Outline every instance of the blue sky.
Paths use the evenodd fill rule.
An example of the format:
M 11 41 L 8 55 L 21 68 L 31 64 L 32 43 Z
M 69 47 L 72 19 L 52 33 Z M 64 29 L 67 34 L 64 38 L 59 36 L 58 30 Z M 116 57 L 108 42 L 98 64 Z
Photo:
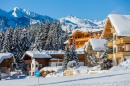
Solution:
M 11 10 L 15 7 L 17 7 L 24 8 L 37 13 L 43 15 L 47 15 L 53 18 L 54 18 L 58 19 L 56 18 L 67 17 L 65 16 L 70 15 L 78 17 L 84 19 L 84 18 L 91 19 L 103 20 L 104 19 L 108 16 L 108 14 L 114 13 L 119 14 L 130 14 L 130 0 L 0 0 L 0 8 L 6 11 L 10 11 Z

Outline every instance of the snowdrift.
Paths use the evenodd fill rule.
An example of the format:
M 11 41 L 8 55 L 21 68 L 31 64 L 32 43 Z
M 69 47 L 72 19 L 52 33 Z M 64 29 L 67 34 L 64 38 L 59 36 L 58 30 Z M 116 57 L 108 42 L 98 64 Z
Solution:
M 110 70 L 111 71 L 130 71 L 130 59 L 127 60 L 121 63 L 117 66 L 112 67 Z

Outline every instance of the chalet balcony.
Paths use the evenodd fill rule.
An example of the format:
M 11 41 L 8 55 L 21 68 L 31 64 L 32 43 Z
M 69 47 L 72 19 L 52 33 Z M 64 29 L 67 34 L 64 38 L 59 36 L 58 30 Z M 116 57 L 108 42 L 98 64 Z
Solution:
M 119 59 L 120 59 L 125 56 L 130 56 L 130 52 L 119 52 L 115 53 L 116 58 Z M 108 54 L 108 59 L 112 60 L 113 56 L 113 54 Z
M 115 42 L 116 45 L 121 45 L 125 43 L 130 43 L 130 37 L 121 37 L 123 38 L 116 39 Z
M 113 56 L 113 54 L 106 54 L 108 55 L 108 59 L 112 60 Z
M 88 41 L 90 39 L 88 38 L 78 38 L 74 40 L 77 42 L 80 41 Z
M 107 47 L 112 48 L 113 46 L 113 41 L 109 41 L 108 43 L 107 41 Z
M 125 56 L 130 56 L 130 52 L 117 52 L 115 55 L 117 59 L 119 59 Z

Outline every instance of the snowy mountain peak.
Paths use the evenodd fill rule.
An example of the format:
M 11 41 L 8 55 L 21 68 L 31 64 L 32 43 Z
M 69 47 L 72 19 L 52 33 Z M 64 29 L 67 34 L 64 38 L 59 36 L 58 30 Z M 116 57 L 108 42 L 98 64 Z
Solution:
M 33 12 L 26 9 L 23 9 L 18 7 L 14 7 L 13 10 L 12 10 L 8 12 L 4 11 L 0 9 L 0 28 L 2 28 L 2 29 L 10 26 L 15 27 L 17 25 L 22 27 L 34 24 L 37 24 L 41 22 L 45 23 L 47 19 L 48 20 L 49 20 L 51 24 L 54 20 L 58 21 L 57 20 L 45 15 L 44 16 Z M 71 28 L 72 30 L 79 29 L 90 29 L 94 28 L 98 29 L 103 27 L 104 25 L 105 20 L 101 21 L 89 19 L 81 19 L 75 16 L 69 15 L 66 17 L 60 18 L 59 20 L 61 24 L 62 29 L 65 30 L 67 29 L 65 28 Z
M 21 9 L 18 7 L 14 7 L 13 11 L 14 9 L 14 11 L 19 10 Z
M 104 20 L 102 21 L 90 19 L 81 19 L 75 16 L 69 15 L 66 17 L 64 17 L 59 19 L 63 28 L 64 31 L 66 28 L 67 27 L 72 27 L 72 30 L 79 29 L 92 29 L 92 28 L 96 29 L 103 28 L 104 27 L 104 23 L 105 21 Z
M 47 19 L 48 20 L 49 20 L 51 24 L 55 19 L 54 19 L 48 16 L 40 15 L 36 13 L 32 12 L 28 10 L 17 7 L 14 7 L 13 10 L 12 10 L 8 12 L 1 10 L 0 11 L 0 28 L 4 29 L 5 30 L 4 28 L 11 26 L 11 27 L 15 27 L 17 25 L 21 27 L 23 27 L 34 24 L 37 24 L 41 22 L 45 23 Z
M 27 17 L 31 16 L 34 17 L 36 14 L 35 13 L 28 10 L 17 7 L 13 7 L 15 8 L 12 10 L 12 16 L 17 17 L 22 17 L 29 16 Z

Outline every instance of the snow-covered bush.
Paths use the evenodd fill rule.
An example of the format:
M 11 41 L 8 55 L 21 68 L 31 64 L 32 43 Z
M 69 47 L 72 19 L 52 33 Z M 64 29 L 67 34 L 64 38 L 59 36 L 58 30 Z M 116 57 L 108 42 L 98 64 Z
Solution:
M 130 59 L 127 60 L 119 64 L 118 67 L 122 68 L 124 70 L 130 70 Z
M 67 65 L 67 69 L 72 68 L 77 68 L 78 66 L 76 61 L 74 59 L 73 61 L 69 61 Z

